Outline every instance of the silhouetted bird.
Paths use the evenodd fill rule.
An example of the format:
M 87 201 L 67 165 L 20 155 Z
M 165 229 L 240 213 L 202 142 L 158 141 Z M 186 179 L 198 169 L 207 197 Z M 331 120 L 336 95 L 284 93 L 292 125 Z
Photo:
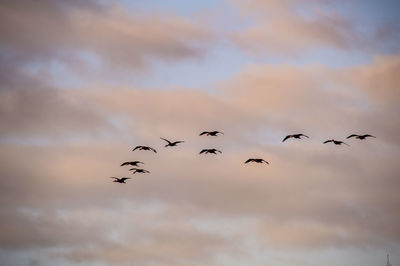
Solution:
M 372 137 L 375 138 L 377 137 L 368 134 L 362 135 L 353 134 L 349 136 L 348 135 L 347 139 L 354 137 L 357 139 L 363 140 L 364 139 L 368 137 Z
M 252 158 L 248 159 L 246 162 L 245 160 L 245 164 L 249 163 L 250 162 L 262 163 L 264 162 L 268 164 L 269 164 L 266 160 L 259 158 Z
M 138 173 L 150 173 L 150 172 L 144 169 L 136 168 L 132 168 L 128 170 L 130 171 L 134 171 L 132 172 L 133 174 Z
M 131 151 L 134 151 L 138 149 L 139 150 L 149 150 L 155 152 L 153 153 L 157 153 L 157 151 L 153 148 L 146 146 L 137 146 Z
M 139 163 L 144 164 L 143 162 L 137 161 L 133 161 L 129 162 L 125 162 L 120 165 L 121 166 L 127 165 L 138 166 Z
M 205 135 L 209 136 L 217 136 L 219 134 L 224 134 L 223 132 L 217 131 L 205 131 L 201 133 L 200 136 L 207 134 Z
M 302 136 L 309 138 L 307 135 L 301 134 L 295 134 L 291 135 L 287 135 L 282 141 L 283 142 L 290 138 L 292 138 L 301 139 L 301 135 Z
M 129 177 L 124 177 L 120 178 L 114 177 L 109 177 L 114 179 L 113 183 L 114 182 L 127 184 L 124 182 L 128 179 L 132 179 Z
M 210 153 L 217 154 L 217 152 L 222 153 L 221 151 L 213 148 L 214 149 L 203 149 L 199 154 L 205 153 L 206 154 Z
M 337 145 L 346 144 L 344 145 L 350 146 L 350 145 L 342 141 L 338 141 L 333 139 L 329 140 L 328 140 L 322 143 L 325 144 L 331 142 L 332 142 Z
M 172 142 L 164 138 L 160 138 L 162 137 L 159 138 L 167 142 L 169 144 L 167 144 L 163 147 L 174 146 L 175 146 L 180 143 L 182 143 L 185 141 L 178 141 Z

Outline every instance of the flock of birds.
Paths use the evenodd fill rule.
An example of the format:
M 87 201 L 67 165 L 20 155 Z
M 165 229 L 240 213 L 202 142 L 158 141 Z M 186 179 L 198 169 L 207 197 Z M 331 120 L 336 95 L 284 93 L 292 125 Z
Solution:
M 132 171 L 132 174 L 141 173 L 150 173 L 150 171 L 140 168 L 140 164 L 145 164 L 140 161 L 128 161 L 121 164 L 120 166 L 134 166 L 128 171 Z M 269 164 L 269 162 L 261 158 L 248 158 L 243 164 L 252 163 L 264 163 Z M 376 138 L 375 136 L 368 134 L 361 135 L 353 134 L 347 137 L 347 139 L 354 138 L 361 140 L 371 137 Z M 214 154 L 223 153 L 220 150 L 213 148 L 209 149 L 202 149 L 199 154 L 206 154 L 210 153 Z M 198 136 L 218 136 L 218 134 L 224 134 L 223 132 L 217 131 L 204 131 Z M 170 141 L 164 138 L 159 138 L 166 142 L 166 145 L 163 147 L 173 147 L 185 141 Z M 310 138 L 304 134 L 291 134 L 293 135 L 288 135 L 281 141 L 284 142 L 291 138 L 298 139 L 302 137 Z M 158 153 L 154 148 L 147 146 L 140 146 L 135 147 L 132 151 L 140 150 L 147 151 L 151 151 L 155 153 Z M 331 139 L 323 142 L 324 145 L 331 142 L 336 145 L 345 145 L 349 146 L 351 145 L 339 140 Z M 126 184 L 126 180 L 131 179 L 131 177 L 110 177 L 115 180 L 113 182 Z

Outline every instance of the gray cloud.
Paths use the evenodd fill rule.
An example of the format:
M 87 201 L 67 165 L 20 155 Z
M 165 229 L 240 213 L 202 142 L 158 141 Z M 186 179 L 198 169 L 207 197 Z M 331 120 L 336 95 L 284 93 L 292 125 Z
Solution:
M 67 58 L 80 56 L 80 53 L 90 52 L 99 57 L 104 66 L 111 64 L 113 67 L 122 68 L 141 68 L 147 66 L 150 60 L 157 59 L 169 61 L 201 56 L 213 38 L 212 32 L 197 23 L 175 16 L 168 16 L 161 14 L 147 14 L 143 16 L 130 13 L 121 6 L 109 3 L 102 5 L 93 1 L 77 2 L 49 1 L 25 1 L 19 2 L 10 1 L 2 3 L 0 10 L 1 18 L 1 25 L 0 30 L 2 41 L 1 50 L 13 59 L 22 62 L 30 62 L 36 60 L 45 61 L 58 59 L 69 64 Z

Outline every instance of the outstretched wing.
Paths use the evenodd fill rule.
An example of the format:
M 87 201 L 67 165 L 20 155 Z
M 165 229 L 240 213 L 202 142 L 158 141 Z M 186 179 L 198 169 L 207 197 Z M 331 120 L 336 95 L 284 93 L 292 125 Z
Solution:
M 251 162 L 255 160 L 253 159 L 247 159 L 249 160 L 245 161 L 245 164 Z
M 140 168 L 133 168 L 129 169 L 129 171 L 133 171 L 138 169 Z
M 210 132 L 205 131 L 199 134 L 201 135 L 198 136 L 201 136 Z
M 325 144 L 331 142 L 332 142 L 332 140 L 328 140 L 322 143 Z
M 299 136 L 303 136 L 308 138 L 310 137 L 304 134 L 299 134 Z
M 218 133 L 223 134 L 225 133 L 218 131 L 217 131 L 216 130 L 217 135 Z
M 125 162 L 120 165 L 121 166 L 128 165 L 132 162 Z
M 218 152 L 222 154 L 222 151 L 218 150 L 215 151 Z
M 269 162 L 265 161 L 267 160 L 262 159 L 262 162 L 266 162 L 264 163 L 269 164 Z
M 114 177 L 109 177 L 116 180 L 118 180 L 120 178 Z
M 123 182 L 128 179 L 132 179 L 129 177 L 122 177 L 124 178 L 119 179 Z
M 168 140 L 164 138 L 160 138 L 162 137 L 159 138 L 165 141 L 169 144 L 170 144 L 172 143 Z
M 131 151 L 134 151 L 142 147 L 143 146 L 137 146 Z
M 149 149 L 155 153 L 157 153 L 157 151 L 153 148 L 149 147 Z
M 172 145 L 176 145 L 177 144 L 185 142 L 183 141 L 176 141 L 172 143 Z
M 374 136 L 369 134 L 365 134 L 367 135 L 364 135 L 364 137 L 370 137 L 377 138 Z
M 204 150 L 201 150 L 199 154 L 200 154 L 204 153 L 208 151 L 207 149 L 202 149 Z
M 351 135 L 350 135 L 346 138 L 348 139 L 353 137 L 357 137 L 359 135 L 353 134 Z
M 350 146 L 350 145 L 344 142 L 341 142 L 341 143 L 346 145 L 349 146 Z
M 283 142 L 289 138 L 291 137 L 291 135 L 287 135 L 282 141 Z

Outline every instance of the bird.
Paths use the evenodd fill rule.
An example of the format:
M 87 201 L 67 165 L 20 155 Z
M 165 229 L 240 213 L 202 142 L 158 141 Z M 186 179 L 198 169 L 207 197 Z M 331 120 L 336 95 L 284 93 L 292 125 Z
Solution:
M 202 132 L 199 136 L 205 135 L 208 136 L 217 136 L 219 134 L 224 134 L 223 132 L 217 131 L 206 131 Z
M 124 177 L 120 178 L 116 177 L 109 177 L 114 179 L 113 183 L 114 182 L 126 184 L 125 181 L 128 179 L 132 179 L 129 177 Z
M 153 153 L 157 153 L 157 151 L 153 148 L 146 146 L 137 146 L 131 151 L 134 151 L 138 149 L 139 150 L 149 150 L 155 152 Z
M 292 138 L 301 139 L 301 135 L 302 136 L 309 138 L 307 135 L 301 134 L 295 134 L 291 135 L 287 135 L 282 141 L 283 142 L 290 138 Z
M 266 164 L 270 164 L 265 160 L 260 158 L 252 158 L 248 159 L 246 162 L 245 160 L 245 164 L 249 163 L 250 162 L 262 163 L 265 162 Z
M 178 141 L 172 142 L 164 138 L 160 138 L 162 137 L 159 138 L 167 142 L 169 144 L 167 144 L 163 147 L 174 146 L 175 146 L 180 143 L 182 143 L 185 141 Z
M 333 139 L 329 140 L 328 140 L 322 143 L 325 144 L 331 142 L 332 142 L 337 145 L 346 144 L 344 145 L 350 146 L 350 145 L 342 141 L 338 141 Z
M 217 154 L 217 152 L 222 153 L 221 151 L 214 148 L 212 149 L 203 149 L 199 154 L 205 153 L 206 154 L 210 153 Z
M 143 162 L 137 161 L 133 161 L 129 162 L 125 162 L 120 165 L 121 166 L 127 165 L 138 166 L 139 163 L 144 164 Z
M 138 173 L 150 173 L 150 172 L 144 169 L 136 168 L 132 168 L 128 170 L 130 171 L 134 171 L 132 172 L 133 174 Z
M 371 137 L 376 138 L 376 137 L 369 134 L 361 135 L 353 134 L 349 136 L 348 135 L 347 139 L 354 137 L 357 139 L 363 140 L 364 139 L 368 137 Z

